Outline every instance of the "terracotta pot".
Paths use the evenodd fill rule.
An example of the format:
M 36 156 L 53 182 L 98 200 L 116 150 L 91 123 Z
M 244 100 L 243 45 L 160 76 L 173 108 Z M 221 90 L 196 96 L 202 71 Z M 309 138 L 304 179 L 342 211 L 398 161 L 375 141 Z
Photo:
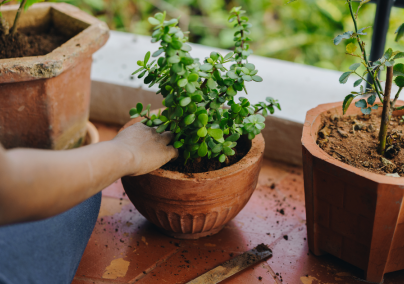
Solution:
M 86 125 L 86 134 L 83 145 L 89 145 L 94 144 L 99 142 L 99 133 L 96 127 L 89 121 L 88 121 Z
M 366 280 L 378 283 L 382 282 L 384 273 L 404 269 L 404 211 L 402 207 L 404 195 L 404 178 L 390 177 L 361 170 L 333 158 L 323 151 L 316 143 L 317 134 L 321 125 L 321 114 L 334 114 L 342 115 L 342 103 L 332 103 L 318 106 L 307 113 L 302 139 L 305 194 L 309 248 L 316 255 L 329 253 L 364 270 Z M 348 115 L 360 114 L 360 109 L 353 106 L 348 110 Z M 398 111 L 395 115 L 404 115 L 404 111 Z M 381 107 L 377 113 L 381 114 Z
M 21 147 L 27 147 L 51 149 L 65 149 L 79 146 L 86 133 L 86 127 L 89 115 L 90 91 L 91 81 L 90 77 L 92 58 L 92 54 L 105 44 L 109 36 L 106 24 L 70 5 L 63 3 L 39 3 L 29 8 L 20 18 L 19 29 L 40 29 L 52 24 L 67 35 L 74 37 L 47 55 L 41 56 L 6 59 L 0 59 L 0 140 L 6 148 Z M 2 13 L 6 20 L 11 23 L 18 6 L 2 6 Z
M 147 219 L 156 225 L 166 234 L 173 237 L 183 239 L 196 239 L 217 233 L 245 207 L 256 187 L 262 163 L 265 144 L 261 133 L 252 142 L 250 151 L 237 163 L 219 170 L 204 173 L 186 174 L 160 169 L 154 171 L 148 174 L 134 177 L 126 176 L 122 178 L 122 183 L 128 196 L 139 212 Z M 131 125 L 140 120 L 134 119 L 127 123 L 124 127 Z

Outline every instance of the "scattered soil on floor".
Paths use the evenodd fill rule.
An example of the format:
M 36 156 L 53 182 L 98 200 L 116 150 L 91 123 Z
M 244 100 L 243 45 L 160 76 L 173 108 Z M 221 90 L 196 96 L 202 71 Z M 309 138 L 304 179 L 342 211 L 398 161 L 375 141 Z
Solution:
M 17 33 L 13 35 L 9 34 L 8 35 L 0 34 L 0 59 L 45 55 L 49 53 L 71 38 L 60 33 L 55 27 L 50 27 L 47 31 L 37 32 L 22 31 Z
M 231 156 L 228 156 L 228 161 L 223 163 L 219 163 L 218 157 L 210 159 L 206 156 L 202 158 L 199 161 L 195 159 L 194 161 L 189 160 L 184 166 L 185 160 L 181 152 L 178 158 L 174 161 L 172 161 L 163 166 L 162 169 L 184 173 L 190 173 L 188 174 L 206 172 L 218 170 L 225 167 L 233 165 L 239 161 L 247 154 L 251 147 L 251 141 L 245 136 L 241 136 L 236 145 L 233 149 L 235 151 L 235 155 Z
M 318 133 L 317 144 L 328 154 L 338 160 L 363 170 L 384 175 L 396 173 L 404 177 L 404 151 L 401 149 L 404 148 L 404 124 L 401 117 L 392 117 L 388 131 L 388 136 L 386 150 L 386 155 L 383 157 L 377 153 L 378 141 L 381 120 L 380 116 L 371 115 L 338 116 L 336 115 L 327 115 L 322 117 L 322 125 Z

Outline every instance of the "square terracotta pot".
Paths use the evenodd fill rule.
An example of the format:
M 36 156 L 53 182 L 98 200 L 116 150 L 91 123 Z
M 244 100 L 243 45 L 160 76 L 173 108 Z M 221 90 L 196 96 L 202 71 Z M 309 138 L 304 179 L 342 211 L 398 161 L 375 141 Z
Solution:
M 36 29 L 41 29 L 52 23 L 61 31 L 72 38 L 49 54 L 41 56 L 5 59 L 0 59 L 0 141 L 6 148 L 25 147 L 52 149 L 65 149 L 80 145 L 86 135 L 86 125 L 89 115 L 90 91 L 91 81 L 90 77 L 92 58 L 92 54 L 105 44 L 109 36 L 108 27 L 102 22 L 71 5 L 63 3 L 40 3 L 31 7 L 21 16 L 18 28 L 23 29 L 29 27 Z M 2 14 L 8 22 L 12 24 L 18 5 L 2 7 Z
M 404 269 L 404 211 L 402 207 L 404 195 L 404 178 L 390 177 L 361 170 L 332 158 L 316 144 L 317 134 L 321 125 L 321 114 L 334 114 L 342 115 L 342 102 L 321 105 L 311 110 L 307 114 L 302 136 L 305 195 L 309 248 L 316 255 L 329 253 L 364 270 L 366 280 L 377 283 L 382 283 L 384 273 Z M 360 110 L 352 105 L 346 115 L 360 114 Z M 395 115 L 404 115 L 404 111 L 395 112 Z

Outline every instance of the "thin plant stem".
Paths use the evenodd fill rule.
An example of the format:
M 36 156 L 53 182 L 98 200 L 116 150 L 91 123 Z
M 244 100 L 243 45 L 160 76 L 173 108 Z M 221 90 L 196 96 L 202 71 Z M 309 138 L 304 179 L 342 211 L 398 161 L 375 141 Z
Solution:
M 352 4 L 351 0 L 347 0 L 349 6 L 352 19 L 354 23 L 356 35 L 356 38 L 362 52 L 364 59 L 366 63 L 366 68 L 369 74 L 371 74 L 372 77 L 375 83 L 374 86 L 375 86 L 375 90 L 378 96 L 380 101 L 383 103 L 383 99 L 381 93 L 382 90 L 381 87 L 382 86 L 378 86 L 376 83 L 375 77 L 370 68 L 370 65 L 367 58 L 366 50 L 363 45 L 358 34 L 358 30 L 356 18 L 355 18 L 352 6 Z M 380 92 L 378 88 L 379 87 L 380 87 Z
M 21 14 L 24 8 L 25 4 L 27 0 L 22 0 L 22 1 L 17 11 L 17 13 L 12 27 L 10 32 L 12 36 L 13 35 L 16 33 L 17 29 L 17 24 Z
M 387 75 L 385 91 L 384 96 L 383 110 L 382 113 L 380 129 L 379 136 L 379 141 L 378 152 L 381 156 L 385 154 L 386 143 L 387 133 L 389 122 L 391 117 L 390 106 L 390 96 L 392 87 L 393 75 L 393 67 L 387 67 Z

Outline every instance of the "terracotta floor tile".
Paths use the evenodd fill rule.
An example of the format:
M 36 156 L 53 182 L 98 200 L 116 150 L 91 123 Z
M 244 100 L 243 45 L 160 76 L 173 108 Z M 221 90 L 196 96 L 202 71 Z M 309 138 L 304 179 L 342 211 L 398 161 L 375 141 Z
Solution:
M 122 184 L 121 179 L 119 179 L 113 183 L 102 191 L 102 195 L 104 196 L 118 198 L 116 199 L 121 199 L 129 200 L 123 188 Z

